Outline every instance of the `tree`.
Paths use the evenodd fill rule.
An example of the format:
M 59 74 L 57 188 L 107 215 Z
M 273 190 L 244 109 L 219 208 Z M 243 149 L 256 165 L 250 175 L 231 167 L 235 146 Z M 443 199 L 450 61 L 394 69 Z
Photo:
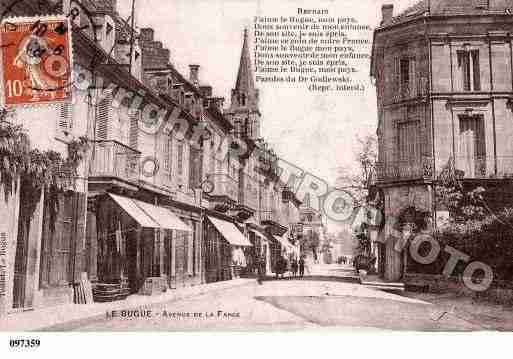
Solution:
M 354 153 L 354 159 L 356 163 L 356 167 L 351 167 L 343 166 L 338 168 L 338 174 L 336 182 L 336 186 L 349 192 L 353 197 L 356 203 L 354 204 L 363 204 L 366 200 L 370 186 L 372 185 L 372 180 L 375 174 L 377 158 L 377 138 L 373 135 L 367 135 L 363 137 L 357 136 L 357 147 Z
M 319 234 L 317 231 L 311 230 L 313 231 L 308 231 L 303 237 L 301 245 L 301 247 L 307 250 L 311 250 L 315 261 L 318 257 L 317 254 L 317 250 L 320 244 L 320 239 Z

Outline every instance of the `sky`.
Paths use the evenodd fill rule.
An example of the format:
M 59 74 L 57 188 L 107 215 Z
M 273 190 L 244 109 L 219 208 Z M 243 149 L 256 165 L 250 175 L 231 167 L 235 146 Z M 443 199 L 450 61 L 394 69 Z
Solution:
M 253 16 L 291 16 L 297 14 L 297 8 L 314 9 L 324 8 L 329 10 L 330 16 L 352 16 L 361 23 L 376 27 L 381 19 L 381 6 L 385 3 L 394 4 L 394 13 L 414 4 L 417 0 L 279 0 L 136 0 L 136 22 L 138 27 L 152 26 L 155 30 L 155 39 L 163 42 L 164 46 L 171 50 L 171 62 L 188 77 L 188 64 L 200 64 L 200 83 L 214 86 L 214 95 L 225 97 L 228 106 L 231 91 L 235 83 L 242 44 L 243 28 L 248 27 L 252 39 Z M 356 137 L 375 133 L 377 120 L 375 89 L 372 85 L 369 73 L 369 61 L 361 61 L 358 66 L 359 76 L 368 89 L 363 94 L 353 95 L 333 92 L 328 94 L 309 92 L 306 88 L 294 87 L 273 83 L 257 83 L 260 93 L 260 108 L 262 115 L 262 135 L 273 147 L 280 157 L 325 180 L 332 185 L 335 181 L 338 167 L 354 167 L 354 153 L 357 147 Z M 131 0 L 118 0 L 120 14 L 126 17 L 130 14 Z M 361 37 L 373 35 L 369 32 Z

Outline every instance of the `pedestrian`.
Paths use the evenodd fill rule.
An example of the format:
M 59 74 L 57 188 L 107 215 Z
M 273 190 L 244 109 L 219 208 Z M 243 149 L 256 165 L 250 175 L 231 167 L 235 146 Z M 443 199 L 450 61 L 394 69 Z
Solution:
M 289 272 L 289 262 L 284 255 L 283 257 L 282 255 L 282 277 L 284 280 L 285 273 Z
M 293 278 L 296 278 L 298 273 L 298 262 L 296 258 L 293 258 L 291 262 L 291 266 L 292 274 Z
M 257 283 L 261 285 L 265 276 L 265 262 L 263 258 L 264 257 L 258 257 L 256 261 L 257 269 Z
M 300 278 L 302 278 L 304 277 L 305 263 L 303 256 L 301 256 L 299 262 L 299 274 Z

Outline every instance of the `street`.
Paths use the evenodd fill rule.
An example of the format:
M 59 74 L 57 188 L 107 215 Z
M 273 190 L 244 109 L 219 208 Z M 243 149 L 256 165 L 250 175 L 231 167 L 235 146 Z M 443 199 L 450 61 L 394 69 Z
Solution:
M 437 306 L 412 298 L 367 288 L 357 283 L 349 283 L 341 277 L 337 278 L 332 275 L 345 270 L 334 267 L 328 267 L 332 269 L 318 269 L 309 277 L 302 279 L 283 279 L 266 281 L 261 285 L 254 283 L 197 296 L 183 300 L 148 306 L 129 311 L 116 313 L 112 316 L 94 322 L 71 325 L 64 325 L 52 330 L 99 331 L 166 331 L 189 330 L 290 330 L 332 327 L 360 329 L 423 330 L 437 331 L 446 330 L 466 331 L 484 329 L 479 325 L 443 311 Z

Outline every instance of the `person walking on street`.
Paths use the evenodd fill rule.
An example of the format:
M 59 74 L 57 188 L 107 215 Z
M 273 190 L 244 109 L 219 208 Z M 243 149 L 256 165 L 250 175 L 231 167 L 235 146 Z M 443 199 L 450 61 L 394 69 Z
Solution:
M 291 266 L 292 274 L 293 278 L 296 278 L 298 273 L 298 263 L 296 259 L 297 258 L 293 258 L 291 262 Z
M 259 257 L 256 264 L 257 266 L 257 283 L 261 285 L 265 276 L 265 262 L 263 258 L 264 257 Z
M 299 262 L 299 274 L 300 278 L 303 278 L 304 274 L 305 266 L 305 262 L 303 256 L 301 256 Z

